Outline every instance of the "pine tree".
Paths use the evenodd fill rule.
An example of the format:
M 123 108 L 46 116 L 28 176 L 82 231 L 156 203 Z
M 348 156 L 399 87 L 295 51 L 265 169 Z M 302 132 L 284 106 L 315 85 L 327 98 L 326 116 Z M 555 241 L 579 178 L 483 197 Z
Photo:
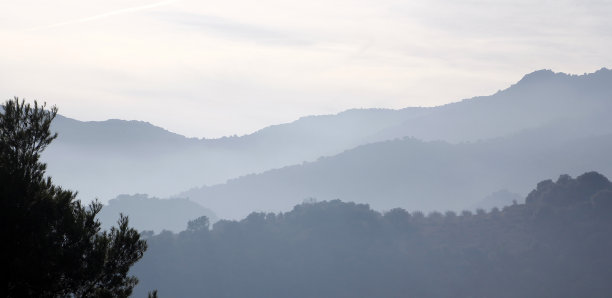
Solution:
M 146 243 L 135 230 L 129 227 L 127 217 L 121 216 L 117 226 L 103 233 L 96 217 L 103 205 L 95 201 L 85 208 L 76 197 L 76 193 L 54 185 L 50 177 L 45 177 L 46 165 L 40 161 L 40 154 L 58 135 L 51 133 L 51 123 L 57 113 L 57 107 L 48 108 L 35 102 L 32 106 L 17 98 L 5 102 L 0 113 L 0 223 L 3 240 L 0 245 L 2 249 L 2 277 L 4 281 L 0 289 L 0 295 L 4 297 L 128 297 L 137 282 L 136 278 L 128 275 L 129 268 L 141 258 L 146 248 Z

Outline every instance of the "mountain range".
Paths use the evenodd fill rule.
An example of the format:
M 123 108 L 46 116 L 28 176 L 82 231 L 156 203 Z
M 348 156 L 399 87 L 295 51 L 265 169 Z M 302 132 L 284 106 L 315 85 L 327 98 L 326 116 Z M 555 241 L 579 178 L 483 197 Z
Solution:
M 402 207 L 421 210 L 469 208 L 489 195 L 504 189 L 523 196 L 532 181 L 565 173 L 576 174 L 594 169 L 606 175 L 612 174 L 609 155 L 612 136 L 612 122 L 608 114 L 612 109 L 612 71 L 604 68 L 591 74 L 571 75 L 544 70 L 528 74 L 515 84 L 492 95 L 472 98 L 442 106 L 423 108 L 349 110 L 335 115 L 307 116 L 290 123 L 271 126 L 248 135 L 213 139 L 187 138 L 144 122 L 116 120 L 83 122 L 63 117 L 56 118 L 54 129 L 59 132 L 59 138 L 45 153 L 49 173 L 57 183 L 80 191 L 80 198 L 86 200 L 96 197 L 106 200 L 122 193 L 146 193 L 160 197 L 187 197 L 215 211 L 220 217 L 237 218 L 256 210 L 277 212 L 309 198 L 351 200 L 370 203 L 374 208 Z

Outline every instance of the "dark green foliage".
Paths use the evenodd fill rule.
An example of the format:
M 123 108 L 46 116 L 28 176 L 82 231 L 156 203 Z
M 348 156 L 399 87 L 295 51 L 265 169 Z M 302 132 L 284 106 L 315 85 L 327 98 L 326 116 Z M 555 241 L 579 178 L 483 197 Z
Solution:
M 402 209 L 394 209 L 382 214 L 372 210 L 366 205 L 333 201 L 300 204 L 290 212 L 277 214 L 253 213 L 241 221 L 219 221 L 209 230 L 204 219 L 191 222 L 189 230 L 176 234 L 168 232 L 149 238 L 150 251 L 133 269 L 142 281 L 143 289 L 157 287 L 162 295 L 185 297 L 205 296 L 211 297 L 612 297 L 612 237 L 612 184 L 602 175 L 591 171 L 574 179 L 564 175 L 557 181 L 542 182 L 528 197 L 526 202 L 491 211 L 430 213 L 426 216 L 421 212 L 409 213 Z M 136 288 L 136 295 L 147 295 L 144 290 Z
M 46 165 L 39 161 L 40 154 L 57 135 L 50 132 L 50 125 L 57 112 L 55 107 L 48 110 L 36 103 L 32 106 L 16 98 L 6 102 L 0 115 L 0 209 L 2 244 L 2 285 L 0 289 L 0 296 L 7 297 L 128 297 L 138 279 L 127 275 L 129 269 L 143 254 L 147 246 L 136 230 L 129 228 L 126 216 L 120 218 L 118 227 L 114 227 L 108 232 L 101 232 L 100 223 L 95 218 L 103 206 L 96 201 L 85 208 L 73 193 L 52 184 L 51 178 L 45 176 Z

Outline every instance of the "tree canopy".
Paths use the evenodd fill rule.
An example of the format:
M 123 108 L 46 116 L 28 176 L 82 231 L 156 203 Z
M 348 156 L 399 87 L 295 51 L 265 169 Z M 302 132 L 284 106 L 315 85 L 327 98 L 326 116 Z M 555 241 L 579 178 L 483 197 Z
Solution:
M 156 287 L 162 296 L 192 297 L 204 295 L 208 297 L 611 297 L 612 239 L 608 236 L 612 228 L 612 183 L 601 174 L 590 172 L 575 178 L 564 175 L 557 181 L 544 181 L 528 196 L 525 202 L 490 211 L 430 213 L 410 212 L 397 208 L 381 214 L 366 205 L 337 201 L 309 202 L 296 206 L 286 213 L 253 213 L 240 221 L 219 220 L 209 230 L 204 219 L 193 221 L 187 230 L 177 234 L 166 232 L 148 238 L 150 249 L 142 261 L 135 265 L 134 272 L 142 279 L 134 294 L 145 296 L 147 288 Z
M 5 101 L 0 114 L 0 230 L 4 240 L 0 245 L 3 249 L 2 261 L 3 281 L 0 291 L 0 295 L 6 297 L 128 297 L 138 280 L 128 274 L 130 267 L 142 257 L 147 245 L 136 230 L 129 227 L 127 217 L 121 216 L 117 227 L 113 227 L 108 231 L 101 231 L 100 224 L 96 217 L 103 205 L 96 201 L 86 206 L 76 199 L 76 193 L 54 185 L 50 177 L 45 176 L 46 165 L 40 161 L 40 153 L 58 136 L 49 129 L 57 111 L 56 107 L 47 109 L 45 104 L 40 105 L 35 101 L 32 106 L 19 98 Z

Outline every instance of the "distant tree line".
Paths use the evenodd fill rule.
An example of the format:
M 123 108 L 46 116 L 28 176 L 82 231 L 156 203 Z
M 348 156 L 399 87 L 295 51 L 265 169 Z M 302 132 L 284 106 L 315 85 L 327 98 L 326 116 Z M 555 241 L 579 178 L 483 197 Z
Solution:
M 190 222 L 187 230 L 180 233 L 163 232 L 157 235 L 148 234 L 149 252 L 132 270 L 142 282 L 135 290 L 137 295 L 145 295 L 146 289 L 158 288 L 161 296 L 190 297 L 505 297 L 611 297 L 612 290 L 612 186 L 608 179 L 598 173 L 590 172 L 575 178 L 563 175 L 555 182 L 549 180 L 540 182 L 523 203 L 489 211 L 432 213 L 426 214 L 395 209 L 382 213 L 371 210 L 368 205 L 333 201 L 304 203 L 285 213 L 253 213 L 241 221 L 219 221 L 211 227 L 205 217 Z

